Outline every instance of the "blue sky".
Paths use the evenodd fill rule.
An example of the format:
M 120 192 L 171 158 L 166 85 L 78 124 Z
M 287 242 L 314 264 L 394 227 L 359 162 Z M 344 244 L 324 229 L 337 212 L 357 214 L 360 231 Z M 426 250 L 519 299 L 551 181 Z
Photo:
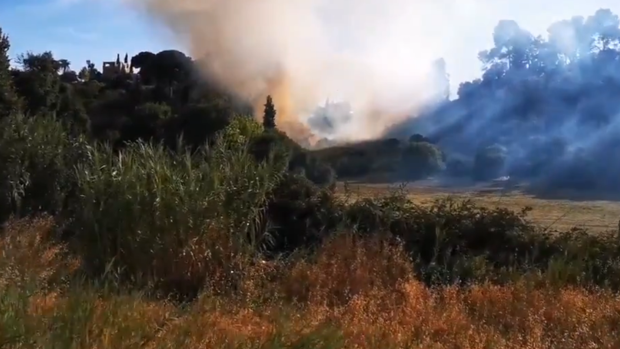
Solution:
M 5 33 L 9 35 L 11 42 L 11 59 L 26 51 L 41 52 L 49 50 L 53 52 L 56 58 L 67 58 L 72 64 L 72 68 L 78 70 L 85 65 L 85 60 L 90 59 L 98 66 L 105 60 L 115 60 L 117 52 L 123 56 L 126 52 L 131 56 L 141 51 L 147 50 L 156 52 L 165 48 L 175 47 L 171 35 L 135 11 L 130 11 L 117 0 L 0 0 L 0 25 Z
M 89 58 L 99 67 L 104 60 L 114 60 L 117 53 L 133 55 L 146 50 L 155 52 L 169 48 L 183 49 L 175 41 L 170 33 L 138 12 L 131 10 L 119 0 L 0 0 L 0 26 L 10 37 L 12 45 L 11 58 L 27 51 L 40 52 L 51 50 L 57 58 L 67 58 L 72 64 L 73 69 L 79 70 Z M 493 27 L 501 19 L 514 19 L 523 27 L 536 34 L 542 34 L 553 21 L 569 18 L 573 15 L 591 15 L 599 8 L 609 8 L 620 14 L 620 0 L 454 0 L 474 13 L 475 20 L 466 23 L 466 28 L 456 29 L 456 37 L 445 57 L 454 83 L 479 76 L 480 66 L 476 56 L 477 52 L 490 46 Z

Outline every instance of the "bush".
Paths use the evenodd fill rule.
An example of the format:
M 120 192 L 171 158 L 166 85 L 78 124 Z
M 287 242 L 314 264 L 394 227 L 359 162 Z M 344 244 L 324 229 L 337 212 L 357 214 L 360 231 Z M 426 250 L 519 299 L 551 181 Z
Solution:
M 336 174 L 334 170 L 329 166 L 315 159 L 314 159 L 306 165 L 304 172 L 306 177 L 311 181 L 316 184 L 326 186 L 331 186 L 335 184 L 336 178 Z
M 230 120 L 230 124 L 223 130 L 223 136 L 227 141 L 229 143 L 233 143 L 239 146 L 245 146 L 258 137 L 263 133 L 263 126 L 250 116 L 235 116 Z
M 168 119 L 161 125 L 164 132 L 164 138 L 167 144 L 174 148 L 179 146 L 176 142 L 180 134 L 182 135 L 184 143 L 196 149 L 208 142 L 213 142 L 217 133 L 223 130 L 228 126 L 233 115 L 232 107 L 226 100 L 216 100 L 209 103 L 188 105 L 181 109 L 178 115 Z
M 172 117 L 172 110 L 167 104 L 149 102 L 136 107 L 130 119 L 125 125 L 123 132 L 123 140 L 128 141 L 134 141 L 139 139 L 150 140 L 158 136 L 158 132 L 163 122 L 164 122 Z
M 0 218 L 4 221 L 10 214 L 20 217 L 42 213 L 57 214 L 63 211 L 75 190 L 75 179 L 73 167 L 77 164 L 85 160 L 87 147 L 84 139 L 69 137 L 61 123 L 51 118 L 37 117 L 29 117 L 19 114 L 13 114 L 0 120 Z
M 290 253 L 299 249 L 316 246 L 331 232 L 342 222 L 343 205 L 330 190 L 319 188 L 303 176 L 287 173 L 269 195 L 268 216 L 276 242 L 275 247 L 271 254 Z
M 573 231 L 562 234 L 552 234 L 542 231 L 529 221 L 526 216 L 530 208 L 515 212 L 502 208 L 490 209 L 478 206 L 470 201 L 458 201 L 450 198 L 438 200 L 429 206 L 415 205 L 400 192 L 385 198 L 360 200 L 345 208 L 344 216 L 349 228 L 363 234 L 375 234 L 385 232 L 395 236 L 402 242 L 414 261 L 418 276 L 430 284 L 467 283 L 473 281 L 509 281 L 510 274 L 545 274 L 549 280 L 563 284 L 599 285 L 620 288 L 620 283 L 615 275 L 620 275 L 620 245 L 613 234 L 596 236 Z

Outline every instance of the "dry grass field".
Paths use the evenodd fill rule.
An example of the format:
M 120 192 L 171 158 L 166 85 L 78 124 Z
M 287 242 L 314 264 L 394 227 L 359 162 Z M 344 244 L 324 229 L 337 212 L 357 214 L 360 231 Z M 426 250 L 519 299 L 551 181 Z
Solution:
M 543 199 L 517 190 L 511 191 L 504 191 L 500 189 L 487 188 L 483 189 L 473 188 L 457 190 L 414 185 L 409 184 L 403 188 L 412 201 L 422 204 L 427 204 L 436 199 L 443 198 L 450 196 L 461 199 L 469 199 L 480 205 L 488 207 L 503 207 L 514 210 L 519 210 L 527 206 L 533 208 L 529 215 L 533 222 L 551 230 L 565 231 L 574 227 L 585 228 L 593 232 L 616 230 L 620 219 L 620 201 L 571 199 L 566 198 L 558 199 Z M 385 195 L 398 188 L 398 185 L 374 184 L 349 184 L 350 195 L 352 198 Z M 342 192 L 344 188 L 340 183 L 338 190 Z
M 608 291 L 565 287 L 561 289 L 524 280 L 500 287 L 484 283 L 465 288 L 453 287 L 428 288 L 414 279 L 411 263 L 399 247 L 376 240 L 356 240 L 349 236 L 341 236 L 323 245 L 314 261 L 301 260 L 285 266 L 274 264 L 249 267 L 237 296 L 223 296 L 206 292 L 190 305 L 180 306 L 165 301 L 149 299 L 135 293 L 116 293 L 99 287 L 69 283 L 69 273 L 79 267 L 79 263 L 66 255 L 63 246 L 48 244 L 45 237 L 50 231 L 50 220 L 21 221 L 10 225 L 0 239 L 0 348 L 114 348 L 219 348 L 262 349 L 417 348 L 421 349 L 446 348 L 480 349 L 491 348 L 561 348 L 566 349 L 620 348 L 620 297 Z

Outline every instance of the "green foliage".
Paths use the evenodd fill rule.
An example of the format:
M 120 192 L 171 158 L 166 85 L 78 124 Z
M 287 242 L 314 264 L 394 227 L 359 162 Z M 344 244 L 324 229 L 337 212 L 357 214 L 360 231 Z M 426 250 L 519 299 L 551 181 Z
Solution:
M 168 119 L 163 123 L 162 128 L 165 132 L 165 139 L 167 144 L 174 145 L 173 148 L 177 147 L 176 141 L 181 134 L 186 145 L 196 148 L 213 139 L 217 132 L 221 131 L 229 124 L 231 119 L 234 114 L 230 104 L 223 100 L 215 100 L 209 103 L 188 105 L 182 108 L 177 116 Z
M 223 130 L 223 136 L 228 142 L 237 146 L 245 146 L 251 143 L 251 141 L 261 136 L 263 132 L 263 127 L 251 117 L 247 116 L 235 116 L 230 120 L 230 124 Z
M 268 208 L 268 218 L 273 227 L 273 233 L 275 241 L 272 253 L 289 253 L 305 247 L 315 246 L 342 222 L 343 208 L 343 203 L 335 197 L 331 191 L 316 186 L 309 180 L 303 176 L 292 174 L 286 174 L 270 194 Z
M 73 166 L 83 160 L 85 155 L 86 144 L 83 139 L 73 139 L 68 136 L 61 124 L 50 118 L 36 118 L 26 117 L 20 114 L 13 114 L 8 117 L 0 120 L 0 219 L 5 219 L 10 215 L 25 216 L 43 212 L 54 214 L 62 213 L 74 190 L 74 183 Z
M 77 164 L 78 198 L 75 202 L 75 213 L 69 224 L 75 246 L 87 259 L 91 272 L 102 273 L 110 266 L 122 270 L 122 276 L 136 280 L 147 277 L 143 282 L 155 280 L 164 283 L 180 283 L 189 292 L 196 292 L 207 280 L 209 268 L 214 268 L 213 263 L 233 263 L 232 258 L 257 253 L 268 241 L 268 235 L 263 226 L 264 210 L 268 199 L 267 195 L 277 183 L 285 167 L 275 162 L 256 164 L 244 149 L 229 146 L 226 139 L 219 138 L 212 152 L 203 149 L 195 153 L 183 152 L 176 154 L 168 152 L 164 147 L 139 143 L 130 144 L 117 155 L 110 148 L 102 147 L 91 148 L 87 161 Z M 191 268 L 180 280 L 178 271 L 185 268 Z
M 64 83 L 60 87 L 60 99 L 57 114 L 57 118 L 62 121 L 65 126 L 70 132 L 73 135 L 78 136 L 84 134 L 90 134 L 90 120 L 82 101 L 75 93 L 73 85 Z
M 0 27 L 0 118 L 8 116 L 11 113 L 16 112 L 19 108 L 19 102 L 18 97 L 15 92 L 10 72 L 10 60 L 8 54 L 10 47 L 9 37 L 3 33 Z
M 409 142 L 413 143 L 416 142 L 424 142 L 431 143 L 431 141 L 427 138 L 420 134 L 415 134 L 411 136 L 410 135 Z
M 23 70 L 17 73 L 14 81 L 18 94 L 26 101 L 27 111 L 32 114 L 53 114 L 58 110 L 60 102 L 59 94 L 61 83 L 58 73 L 60 65 L 54 58 L 52 52 L 45 52 L 41 54 L 28 53 L 20 57 L 21 64 Z
M 172 110 L 169 105 L 163 103 L 159 103 L 147 102 L 136 107 L 130 119 L 126 124 L 123 130 L 123 139 L 127 141 L 138 140 L 138 139 L 149 140 L 156 137 L 163 123 L 172 117 Z
M 154 103 L 150 102 L 144 104 L 137 107 L 136 108 L 134 116 L 137 120 L 148 123 L 152 123 L 157 122 L 161 120 L 166 120 L 172 116 L 172 111 L 169 105 L 161 103 Z

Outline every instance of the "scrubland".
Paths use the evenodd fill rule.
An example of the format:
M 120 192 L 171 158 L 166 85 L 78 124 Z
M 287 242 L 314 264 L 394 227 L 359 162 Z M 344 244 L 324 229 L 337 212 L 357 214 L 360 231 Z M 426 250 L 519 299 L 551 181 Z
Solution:
M 195 152 L 171 152 L 154 144 L 134 143 L 117 153 L 104 145 L 92 145 L 65 134 L 63 128 L 53 120 L 13 116 L 2 120 L 0 143 L 2 205 L 5 221 L 0 238 L 0 342 L 4 348 L 565 348 L 620 348 L 620 299 L 617 292 L 620 281 L 620 248 L 615 231 L 593 234 L 577 229 L 549 234 L 528 218 L 528 213 L 480 205 L 468 200 L 447 198 L 419 206 L 402 192 L 361 199 L 335 193 L 333 188 L 321 188 L 289 172 L 277 151 L 260 163 L 249 156 L 246 135 L 249 119 L 236 119 L 212 145 Z

